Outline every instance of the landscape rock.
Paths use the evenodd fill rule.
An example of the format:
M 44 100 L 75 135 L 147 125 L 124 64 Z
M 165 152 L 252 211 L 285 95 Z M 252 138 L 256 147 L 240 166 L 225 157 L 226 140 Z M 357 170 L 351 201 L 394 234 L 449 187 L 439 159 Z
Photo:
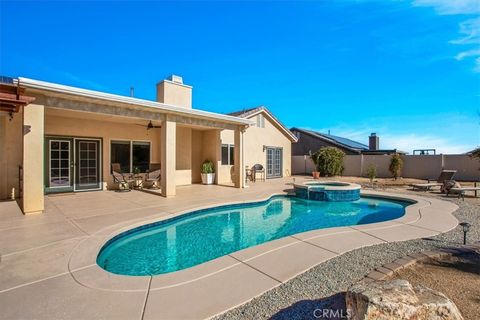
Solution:
M 346 303 L 349 319 L 354 320 L 416 320 L 421 319 L 444 320 L 461 320 L 463 318 L 455 304 L 443 294 L 422 286 L 417 286 L 413 287 L 407 280 L 398 280 L 386 281 L 360 282 L 351 287 L 346 294 Z

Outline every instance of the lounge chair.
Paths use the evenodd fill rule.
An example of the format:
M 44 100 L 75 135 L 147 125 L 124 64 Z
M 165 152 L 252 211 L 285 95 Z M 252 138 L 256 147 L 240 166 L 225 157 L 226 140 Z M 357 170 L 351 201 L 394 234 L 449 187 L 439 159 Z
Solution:
M 463 199 L 462 200 L 464 201 L 465 195 L 466 192 L 470 191 L 474 192 L 474 196 L 477 197 L 480 190 L 480 187 L 477 186 L 477 183 L 473 184 L 475 185 L 471 187 L 462 187 L 459 182 L 454 181 L 450 181 L 446 186 L 445 189 L 447 197 L 451 194 L 458 194 L 458 197 Z
M 443 190 L 443 186 L 446 180 L 447 181 L 452 180 L 457 170 L 442 170 L 439 176 L 436 181 L 432 181 L 430 180 L 426 183 L 411 184 L 410 186 L 411 186 L 413 190 L 417 189 L 425 191 L 429 191 L 431 188 L 436 187 L 441 187 Z
M 131 175 L 129 174 L 125 174 L 121 173 L 121 168 L 119 163 L 112 163 L 111 168 L 112 166 L 112 170 L 113 182 L 117 184 L 118 184 L 119 190 L 122 191 L 130 191 L 132 185 L 135 181 Z
M 152 188 L 159 189 L 159 184 L 158 186 L 161 177 L 161 173 L 160 164 L 156 163 L 151 163 L 150 166 L 149 170 L 146 175 L 145 178 L 145 182 L 149 183 L 149 188 Z

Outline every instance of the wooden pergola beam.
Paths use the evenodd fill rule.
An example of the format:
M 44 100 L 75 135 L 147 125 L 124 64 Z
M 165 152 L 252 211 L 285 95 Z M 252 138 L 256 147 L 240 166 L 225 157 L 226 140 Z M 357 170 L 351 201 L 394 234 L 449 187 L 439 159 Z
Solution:
M 12 84 L 8 84 L 0 83 L 0 111 L 11 113 L 15 113 L 19 112 L 21 107 L 27 105 L 35 100 L 36 98 L 24 95 L 24 89 L 16 85 Z

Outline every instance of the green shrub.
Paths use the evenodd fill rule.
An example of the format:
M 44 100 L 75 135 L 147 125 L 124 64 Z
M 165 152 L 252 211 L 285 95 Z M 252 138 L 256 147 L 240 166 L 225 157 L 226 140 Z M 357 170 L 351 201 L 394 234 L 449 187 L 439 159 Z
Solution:
M 310 157 L 315 167 L 315 170 L 319 171 L 318 170 L 318 159 L 319 153 L 321 149 L 320 149 L 314 153 L 312 153 L 310 149 L 309 153 Z
M 201 173 L 207 174 L 210 173 L 215 173 L 214 166 L 213 162 L 209 160 L 205 160 L 202 164 L 201 169 Z
M 343 162 L 344 157 L 345 153 L 339 149 L 334 147 L 326 147 L 318 149 L 318 151 L 311 155 L 312 160 L 316 165 L 317 171 L 319 171 L 322 176 L 330 176 L 341 175 L 344 169 Z
M 395 180 L 401 175 L 401 171 L 403 166 L 403 161 L 398 153 L 394 153 L 396 154 L 393 154 L 390 162 L 389 171 L 391 172 L 392 176 Z
M 373 181 L 376 177 L 377 172 L 376 167 L 375 165 L 371 164 L 367 169 L 366 174 L 372 184 Z

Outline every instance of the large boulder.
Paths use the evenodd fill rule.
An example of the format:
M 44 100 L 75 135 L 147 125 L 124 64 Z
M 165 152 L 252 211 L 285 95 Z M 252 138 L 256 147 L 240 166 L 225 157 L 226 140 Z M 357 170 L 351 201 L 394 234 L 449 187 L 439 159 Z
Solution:
M 346 294 L 346 302 L 348 318 L 353 320 L 365 320 L 369 319 L 384 320 L 411 320 L 428 319 L 437 320 L 464 319 L 454 303 L 441 293 L 422 286 L 412 286 L 407 280 L 393 280 L 386 281 L 361 282 L 351 287 Z

